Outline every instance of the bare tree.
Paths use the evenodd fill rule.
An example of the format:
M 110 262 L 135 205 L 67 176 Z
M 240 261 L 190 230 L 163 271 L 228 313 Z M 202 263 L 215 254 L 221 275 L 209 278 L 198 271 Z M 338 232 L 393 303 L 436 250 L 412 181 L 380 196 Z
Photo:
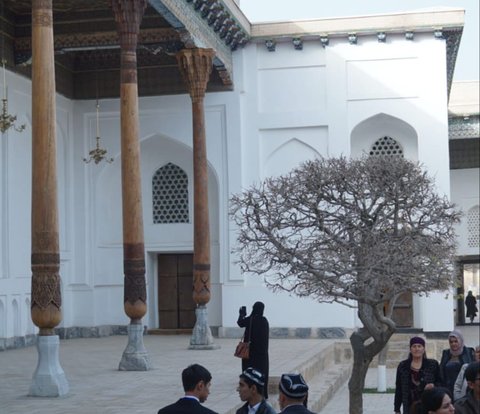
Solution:
M 445 290 L 453 285 L 455 242 L 454 227 L 461 215 L 448 200 L 437 193 L 434 182 L 419 165 L 401 158 L 383 157 L 366 157 L 352 161 L 342 157 L 309 161 L 286 175 L 267 179 L 262 183 L 232 197 L 231 215 L 238 226 L 238 246 L 236 250 L 242 270 L 265 276 L 266 285 L 275 291 L 285 290 L 299 296 L 313 298 L 320 302 L 337 302 L 349 307 L 356 307 L 363 326 L 354 332 L 350 338 L 354 358 L 352 375 L 349 381 L 350 414 L 361 414 L 363 410 L 362 392 L 368 367 L 373 358 L 382 350 L 396 329 L 391 314 L 396 298 L 406 291 L 423 294 L 437 290 Z

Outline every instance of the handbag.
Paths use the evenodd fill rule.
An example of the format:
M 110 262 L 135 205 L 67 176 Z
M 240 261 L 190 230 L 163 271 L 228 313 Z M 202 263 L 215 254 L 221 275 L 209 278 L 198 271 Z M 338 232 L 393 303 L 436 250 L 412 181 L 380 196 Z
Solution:
M 250 316 L 250 320 L 249 335 L 248 341 L 245 341 L 245 334 L 242 339 L 237 345 L 234 354 L 234 356 L 242 359 L 249 359 L 250 343 L 251 330 L 252 320 L 253 316 Z
M 249 347 L 250 343 L 246 342 L 242 339 L 237 345 L 233 356 L 243 359 L 249 359 Z

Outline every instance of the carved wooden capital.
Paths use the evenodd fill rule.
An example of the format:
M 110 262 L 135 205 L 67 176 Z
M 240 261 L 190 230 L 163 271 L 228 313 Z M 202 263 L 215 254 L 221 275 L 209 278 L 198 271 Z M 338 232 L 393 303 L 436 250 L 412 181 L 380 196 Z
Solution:
M 203 99 L 212 69 L 213 59 L 215 55 L 215 51 L 212 49 L 184 49 L 176 54 L 176 56 L 180 71 L 188 89 L 193 102 Z
M 137 74 L 136 69 L 137 65 L 136 58 L 136 51 L 140 26 L 147 3 L 147 0 L 111 0 L 111 3 L 117 25 L 117 31 L 120 39 L 121 55 L 121 83 L 137 83 Z
M 147 5 L 147 0 L 111 0 L 111 4 L 114 14 L 115 20 L 117 24 L 117 29 L 120 39 L 122 50 L 135 50 L 137 43 L 137 39 L 144 12 Z
M 52 0 L 33 0 L 32 3 L 32 25 L 38 26 L 51 27 L 53 26 L 52 3 Z

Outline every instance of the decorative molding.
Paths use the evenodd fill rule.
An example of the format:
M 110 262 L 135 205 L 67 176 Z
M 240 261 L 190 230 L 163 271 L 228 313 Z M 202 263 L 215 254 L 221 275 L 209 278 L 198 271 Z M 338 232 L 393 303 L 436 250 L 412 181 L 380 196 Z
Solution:
M 268 51 L 270 52 L 274 52 L 276 48 L 276 43 L 275 41 L 271 39 L 267 39 L 265 42 L 265 46 L 266 46 Z
M 449 139 L 474 138 L 480 138 L 480 117 L 478 116 L 458 117 L 449 118 Z
M 322 35 L 324 36 L 320 36 L 320 40 L 321 44 L 324 48 L 329 45 L 329 39 L 328 35 Z
M 292 41 L 293 45 L 295 50 L 303 50 L 303 42 L 301 38 L 293 38 Z
M 385 43 L 386 41 L 387 36 L 385 32 L 378 32 L 377 35 L 377 39 L 379 43 Z
M 351 45 L 356 45 L 358 40 L 357 34 L 355 33 L 352 33 L 348 34 L 348 40 Z
M 406 40 L 413 41 L 414 39 L 414 32 L 412 31 L 406 31 L 405 34 L 405 38 Z
M 244 46 L 249 41 L 249 35 L 233 16 L 228 8 L 219 0 L 150 0 L 150 4 L 160 13 L 179 34 L 186 48 L 207 48 L 215 50 L 215 57 L 213 63 L 224 85 L 233 85 L 232 72 L 233 66 L 231 52 L 240 46 Z
M 449 97 L 450 93 L 457 56 L 460 44 L 461 37 L 463 32 L 463 28 L 459 28 L 461 29 L 443 30 L 443 36 L 445 40 L 446 44 L 447 72 L 447 91 Z

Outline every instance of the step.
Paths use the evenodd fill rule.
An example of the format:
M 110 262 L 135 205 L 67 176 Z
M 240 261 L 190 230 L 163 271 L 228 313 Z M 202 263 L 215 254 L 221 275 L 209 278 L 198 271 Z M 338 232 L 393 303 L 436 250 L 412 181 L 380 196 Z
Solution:
M 186 328 L 182 329 L 150 329 L 146 332 L 150 335 L 188 335 L 192 334 L 193 329 L 189 328 Z

